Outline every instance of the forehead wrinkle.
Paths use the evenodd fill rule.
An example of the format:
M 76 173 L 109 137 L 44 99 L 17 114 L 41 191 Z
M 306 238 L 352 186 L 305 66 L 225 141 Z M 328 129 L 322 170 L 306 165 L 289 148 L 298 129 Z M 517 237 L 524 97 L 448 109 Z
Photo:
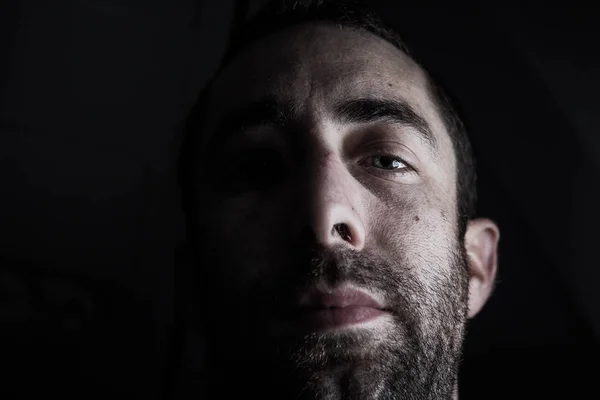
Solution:
M 412 65 L 414 63 L 393 45 L 368 32 L 351 29 L 344 30 L 344 37 L 340 39 L 339 35 L 331 35 L 331 31 L 338 32 L 342 30 L 333 25 L 325 23 L 311 23 L 289 28 L 264 38 L 250 46 L 228 67 L 233 67 L 236 63 L 239 71 L 241 66 L 250 67 L 233 74 L 223 73 L 227 75 L 234 75 L 233 81 L 239 81 L 232 87 L 239 87 L 239 83 L 250 83 L 256 92 L 269 87 L 305 101 L 313 99 L 321 87 L 328 95 L 356 90 L 364 90 L 369 93 L 375 90 L 387 90 L 383 82 L 374 88 L 373 83 L 393 80 L 395 90 L 410 90 L 420 80 L 418 74 L 410 83 L 397 77 L 412 74 L 420 70 Z M 264 59 L 271 61 L 265 70 Z M 272 46 L 284 50 L 272 52 Z M 278 41 L 287 41 L 286 46 L 282 46 Z M 277 71 L 273 71 L 272 65 L 277 65 Z M 365 70 L 369 70 L 369 76 L 364 76 Z M 357 55 L 356 47 L 362 47 Z M 315 54 L 306 58 L 306 53 Z M 232 79 L 226 79 L 233 84 Z M 378 76 L 379 80 L 372 77 Z

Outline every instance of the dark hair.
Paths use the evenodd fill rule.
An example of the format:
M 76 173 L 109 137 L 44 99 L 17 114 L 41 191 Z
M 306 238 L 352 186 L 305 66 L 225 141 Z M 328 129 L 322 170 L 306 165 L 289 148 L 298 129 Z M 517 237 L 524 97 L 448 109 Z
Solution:
M 462 241 L 468 220 L 475 216 L 476 191 L 476 177 L 475 164 L 469 140 L 463 124 L 449 95 L 435 82 L 430 73 L 425 70 L 402 40 L 399 34 L 387 26 L 365 3 L 355 0 L 273 0 L 261 9 L 256 16 L 234 33 L 229 47 L 220 66 L 219 71 L 224 69 L 239 53 L 251 44 L 268 35 L 292 26 L 304 23 L 321 21 L 328 22 L 347 28 L 367 31 L 391 43 L 407 55 L 421 67 L 427 78 L 430 94 L 452 140 L 457 163 L 457 197 L 459 220 L 459 233 Z M 200 114 L 204 107 L 197 107 Z M 205 93 L 204 101 L 209 93 Z

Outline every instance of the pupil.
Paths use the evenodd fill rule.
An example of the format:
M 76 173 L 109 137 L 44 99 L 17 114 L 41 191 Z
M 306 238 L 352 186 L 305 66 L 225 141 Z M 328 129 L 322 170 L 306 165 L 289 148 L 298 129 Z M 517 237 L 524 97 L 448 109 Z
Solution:
M 385 168 L 397 168 L 400 166 L 400 162 L 397 160 L 391 157 L 387 156 L 382 156 L 380 162 L 381 166 Z

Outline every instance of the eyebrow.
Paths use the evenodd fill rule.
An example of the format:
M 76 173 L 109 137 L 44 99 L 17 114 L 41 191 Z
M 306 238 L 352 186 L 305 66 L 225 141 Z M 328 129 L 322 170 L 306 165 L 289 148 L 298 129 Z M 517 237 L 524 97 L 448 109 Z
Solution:
M 437 150 L 437 143 L 436 138 L 426 120 L 417 113 L 407 102 L 399 100 L 372 98 L 360 98 L 343 101 L 334 106 L 334 117 L 341 123 L 360 123 L 365 124 L 379 122 L 390 122 L 409 127 L 415 130 L 432 150 Z
M 333 106 L 333 117 L 337 122 L 348 124 L 354 123 L 359 124 L 366 124 L 380 122 L 389 122 L 412 128 L 433 152 L 437 149 L 437 141 L 428 123 L 405 101 L 388 99 L 372 98 L 359 98 L 341 101 Z M 295 112 L 293 103 L 288 101 L 282 101 L 272 96 L 266 96 L 247 106 L 231 110 L 223 117 L 211 142 L 217 141 L 221 143 L 247 129 L 262 126 L 296 126 L 300 124 L 300 116 Z
M 263 126 L 287 126 L 299 123 L 299 118 L 295 116 L 293 111 L 294 107 L 290 102 L 284 102 L 279 100 L 272 96 L 266 96 L 248 105 L 227 111 L 218 125 L 215 133 L 208 144 L 213 145 L 222 143 L 248 129 Z

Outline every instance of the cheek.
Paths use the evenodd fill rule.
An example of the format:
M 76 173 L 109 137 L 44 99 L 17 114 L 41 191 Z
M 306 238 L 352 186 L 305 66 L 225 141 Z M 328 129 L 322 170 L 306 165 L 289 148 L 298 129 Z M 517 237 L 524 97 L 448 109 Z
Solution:
M 227 270 L 232 280 L 243 284 L 258 279 L 266 273 L 270 272 L 278 265 L 283 265 L 283 250 L 285 246 L 282 233 L 285 227 L 285 213 L 281 202 L 271 200 L 262 196 L 248 194 L 239 197 L 214 201 L 211 206 L 206 206 L 207 212 L 203 219 L 205 229 L 208 234 L 203 247 L 213 256 L 218 258 L 223 269 Z
M 456 236 L 456 224 L 453 219 L 456 215 L 452 205 L 440 198 L 422 193 L 416 192 L 411 197 L 407 194 L 401 199 L 390 202 L 381 202 L 372 205 L 371 209 L 376 210 L 370 223 L 370 230 L 376 250 L 394 260 L 402 260 L 406 267 L 411 269 L 415 279 L 419 280 L 425 287 L 434 290 L 433 283 L 450 275 L 450 269 L 453 265 L 453 251 L 457 245 Z

